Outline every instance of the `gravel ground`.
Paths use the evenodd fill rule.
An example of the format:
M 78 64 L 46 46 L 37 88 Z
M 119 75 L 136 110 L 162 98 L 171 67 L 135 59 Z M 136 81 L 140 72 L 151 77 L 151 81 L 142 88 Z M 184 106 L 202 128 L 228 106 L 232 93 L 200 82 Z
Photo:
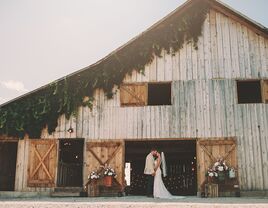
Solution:
M 268 207 L 268 198 L 259 197 L 249 198 L 242 197 L 236 198 L 237 197 L 227 198 L 206 198 L 188 197 L 181 199 L 175 199 L 169 200 L 157 199 L 142 197 L 132 196 L 130 197 L 124 197 L 116 198 L 118 197 L 108 198 L 103 197 L 95 198 L 80 197 L 50 198 L 43 197 L 41 198 L 0 198 L 0 208 L 4 207 L 13 208 L 59 208 L 61 207 L 72 208 L 134 208 L 138 207 L 145 208 L 156 208 L 160 207 L 171 208 L 178 208 L 182 207 L 191 208 L 236 208 L 240 207 L 251 208 L 259 207 L 261 208 Z

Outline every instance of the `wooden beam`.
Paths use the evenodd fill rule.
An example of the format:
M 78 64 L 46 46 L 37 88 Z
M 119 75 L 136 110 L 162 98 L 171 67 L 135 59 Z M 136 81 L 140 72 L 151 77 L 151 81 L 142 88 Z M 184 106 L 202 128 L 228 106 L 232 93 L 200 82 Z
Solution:
M 114 143 L 113 141 L 113 143 L 105 142 L 90 142 L 88 143 L 87 144 L 87 150 L 88 150 L 95 147 L 115 147 L 121 144 L 118 142 Z
M 54 144 L 52 144 L 46 153 L 42 158 L 40 154 L 37 150 L 35 145 L 34 151 L 40 162 L 36 168 L 31 175 L 31 179 L 33 177 L 41 166 L 43 166 L 43 168 L 45 171 L 50 180 L 52 180 L 52 176 L 51 175 L 47 169 L 47 168 L 44 163 L 45 158 L 46 158 L 53 148 L 54 146 Z
M 237 144 L 233 144 L 229 151 L 223 156 L 224 161 L 226 159 L 227 159 L 231 152 L 235 149 L 236 145 Z
M 216 161 L 217 159 L 213 156 L 211 152 L 209 152 L 205 146 L 201 145 L 200 146 L 204 151 L 211 159 L 212 161 Z
M 200 140 L 199 143 L 201 145 L 209 146 L 220 145 L 232 145 L 236 142 L 233 140 Z
M 0 135 L 0 142 L 18 142 L 19 140 L 19 138 L 13 137 L 9 137 L 4 135 Z
M 92 149 L 88 149 L 88 150 L 95 158 L 99 163 L 100 165 L 104 165 L 104 164 L 98 157 Z
M 121 146 L 120 145 L 118 146 L 117 147 L 112 154 L 112 156 L 111 154 L 105 163 L 108 164 L 109 164 L 109 163 L 114 157 L 120 149 Z
M 54 182 L 50 180 L 41 180 L 43 181 L 37 180 L 31 180 L 30 179 L 29 184 L 31 184 L 31 186 L 33 186 L 37 184 L 43 184 L 48 185 L 46 184 L 53 183 L 54 185 Z

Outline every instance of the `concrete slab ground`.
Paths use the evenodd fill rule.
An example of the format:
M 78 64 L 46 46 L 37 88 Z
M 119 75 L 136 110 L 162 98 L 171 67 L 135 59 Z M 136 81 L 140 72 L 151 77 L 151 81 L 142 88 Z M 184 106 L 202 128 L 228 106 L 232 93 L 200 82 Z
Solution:
M 125 197 L 100 197 L 96 198 L 82 197 L 73 197 L 57 198 L 45 197 L 23 198 L 0 198 L 0 208 L 59 208 L 63 207 L 70 208 L 158 208 L 162 207 L 167 208 L 178 208 L 182 207 L 189 208 L 245 208 L 268 208 L 268 198 L 264 197 L 250 197 L 214 198 L 208 198 L 188 197 L 181 199 L 173 199 L 169 200 L 161 199 L 156 199 L 144 197 L 134 196 L 129 196 Z

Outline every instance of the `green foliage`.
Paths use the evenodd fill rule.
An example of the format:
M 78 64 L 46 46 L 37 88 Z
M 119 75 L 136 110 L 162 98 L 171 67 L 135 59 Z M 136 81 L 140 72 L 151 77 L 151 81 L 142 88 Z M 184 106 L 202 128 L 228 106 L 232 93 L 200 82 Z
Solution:
M 0 107 L 0 134 L 22 138 L 27 134 L 32 138 L 39 138 L 42 130 L 47 126 L 50 134 L 53 132 L 58 124 L 57 120 L 60 115 L 64 114 L 68 120 L 71 115 L 76 115 L 79 106 L 87 106 L 92 109 L 93 101 L 93 92 L 97 89 L 103 89 L 108 98 L 112 98 L 113 94 L 112 90 L 114 86 L 120 86 L 126 74 L 131 74 L 134 69 L 140 73 L 144 73 L 145 65 L 151 63 L 155 56 L 161 57 L 162 49 L 168 53 L 175 54 L 178 50 L 182 48 L 184 43 L 192 42 L 197 50 L 198 37 L 201 36 L 202 26 L 209 8 L 208 4 L 200 2 L 180 14 L 175 13 L 161 23 L 153 29 L 141 35 L 141 36 L 112 55 L 96 64 L 82 71 L 51 84 L 18 100 L 4 106 Z

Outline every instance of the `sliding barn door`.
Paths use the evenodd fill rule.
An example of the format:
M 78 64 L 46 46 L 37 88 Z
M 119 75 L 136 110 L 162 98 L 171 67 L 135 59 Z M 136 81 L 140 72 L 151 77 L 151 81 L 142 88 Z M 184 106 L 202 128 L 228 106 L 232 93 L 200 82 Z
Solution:
M 55 179 L 57 159 L 57 141 L 52 139 L 31 139 L 29 142 L 29 149 L 28 172 L 28 186 L 33 187 L 54 187 L 55 185 Z
M 88 173 L 89 173 L 94 170 L 99 169 L 100 166 L 104 166 L 106 164 L 110 165 L 111 167 L 115 169 L 117 175 L 116 180 L 119 185 L 122 186 L 124 181 L 124 141 L 122 140 L 98 140 L 96 141 L 91 141 L 87 143 L 87 153 Z
M 219 158 L 223 158 L 226 162 L 229 167 L 233 167 L 237 170 L 237 148 L 236 141 L 232 138 L 225 138 L 221 139 L 199 139 L 197 142 L 197 164 L 198 172 L 197 176 L 198 184 L 198 191 L 201 191 L 201 189 L 205 182 L 206 176 L 205 176 L 208 169 L 208 168 L 212 167 L 217 160 Z

